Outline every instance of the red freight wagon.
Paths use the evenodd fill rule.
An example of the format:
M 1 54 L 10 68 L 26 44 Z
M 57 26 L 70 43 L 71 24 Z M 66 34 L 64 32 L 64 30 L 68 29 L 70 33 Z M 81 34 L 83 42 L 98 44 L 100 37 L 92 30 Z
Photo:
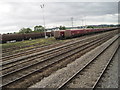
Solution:
M 77 36 L 81 34 L 83 34 L 87 31 L 83 30 L 71 30 L 71 35 L 73 36 Z
M 95 29 L 95 32 L 98 32 L 99 30 L 100 29 Z
M 54 31 L 54 36 L 57 40 L 58 38 L 61 39 L 65 37 L 66 38 L 70 38 L 79 36 L 84 34 L 88 34 L 92 33 L 101 32 L 112 30 L 118 29 L 116 28 L 100 28 L 102 29 L 98 28 L 100 29 L 87 29 L 73 30 L 66 30 Z
M 65 32 L 65 36 L 66 38 L 70 37 L 74 37 L 79 36 L 86 33 L 86 30 L 80 29 L 82 30 L 66 30 Z
M 92 32 L 92 29 L 87 29 L 85 30 L 87 34 L 88 33 Z
M 60 30 L 58 31 L 54 31 L 54 37 L 57 39 L 65 38 L 64 37 L 65 30 Z

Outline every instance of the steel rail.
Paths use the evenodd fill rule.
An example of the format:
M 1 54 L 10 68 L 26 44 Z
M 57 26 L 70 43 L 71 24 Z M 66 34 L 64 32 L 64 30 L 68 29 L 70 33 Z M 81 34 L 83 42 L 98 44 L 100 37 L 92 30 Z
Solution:
M 59 49 L 61 50 L 57 49 L 50 52 L 44 53 L 36 57 L 32 57 L 31 60 L 41 57 L 45 57 L 43 56 L 53 54 L 53 52 L 61 51 L 72 46 L 73 45 L 71 45 L 64 47 Z M 22 59 L 18 60 L 16 60 L 5 63 L 2 64 L 2 70 L 6 69 L 8 68 L 3 68 L 3 66 L 13 63 L 17 62 L 24 60 Z M 24 61 L 22 62 L 23 64 Z M 29 61 L 30 61 L 30 60 L 29 59 Z M 25 62 L 26 62 L 27 61 L 25 61 Z M 14 66 L 15 66 L 15 65 L 14 64 Z
M 1 58 L 4 59 L 11 57 L 9 56 L 14 56 L 12 55 L 7 56 Z M 22 52 L 15 54 L 14 55 L 15 56 L 17 56 L 17 54 L 22 54 L 24 57 L 23 53 L 24 55 L 24 52 L 20 53 Z M 32 51 L 27 51 L 29 52 L 34 51 L 30 49 Z M 39 47 L 37 46 L 37 48 L 41 48 Z M 49 45 L 45 46 L 48 47 L 48 46 Z M 58 44 L 60 43 L 55 43 Z M 73 39 L 73 41 L 74 41 L 74 40 Z M 65 43 L 66 43 L 66 42 L 65 41 Z M 43 46 L 43 48 L 44 48 L 44 47 Z M 28 48 L 28 50 L 29 50 L 29 49 Z M 36 50 L 35 49 L 35 51 L 36 51 Z
M 53 46 L 49 44 L 45 46 L 38 46 L 31 48 L 30 48 L 23 50 L 19 50 L 22 52 L 18 52 L 16 55 L 15 53 L 11 55 L 2 57 L 2 60 L 7 58 L 12 57 L 11 59 L 14 58 L 16 58 L 12 56 L 17 56 L 25 54 L 25 53 L 29 53 L 29 51 L 31 55 L 32 52 L 35 52 L 39 50 L 38 49 L 48 48 L 46 47 Z M 60 43 L 56 43 L 54 44 L 58 44 Z M 8 60 L 10 60 L 9 58 Z M 63 42 L 63 44 L 64 44 L 64 43 Z M 27 50 L 27 51 L 26 52 L 26 50 Z M 8 52 L 8 54 L 9 54 L 9 53 Z M 29 54 L 27 54 L 27 55 L 28 55 Z M 37 50 L 36 50 L 36 49 L 37 49 Z
M 32 61 L 33 60 L 33 58 L 32 59 L 29 59 L 24 61 L 17 64 L 15 64 L 7 67 L 5 67 L 4 68 L 2 67 L 2 70 L 4 70 L 14 66 L 13 67 L 19 64 L 25 63 L 24 62 Z M 83 44 L 81 44 L 80 46 L 78 46 L 76 48 L 81 46 L 83 46 L 85 45 L 92 42 L 92 41 L 91 42 L 83 43 Z M 52 57 L 55 57 L 53 55 L 54 52 L 50 52 L 50 53 L 48 53 L 47 55 L 51 55 Z M 55 50 L 58 51 L 57 53 L 55 53 L 55 56 L 57 56 L 57 53 L 59 54 L 58 52 L 61 52 L 62 50 L 60 51 L 59 50 Z M 42 59 L 41 57 L 44 57 L 41 55 L 39 57 L 35 57 L 34 59 L 39 58 L 39 59 L 41 58 Z M 64 50 L 65 48 L 68 48 L 68 47 L 62 48 Z M 74 49 L 74 48 L 71 48 L 71 49 Z M 65 52 L 68 52 L 68 51 L 65 51 Z M 66 49 L 69 50 L 69 49 Z M 52 54 L 52 55 L 51 54 Z M 48 56 L 47 57 L 48 57 Z M 50 58 L 50 57 L 49 57 Z
M 24 59 L 30 58 L 30 57 L 34 56 L 34 54 L 33 55 L 28 55 L 28 57 L 25 58 L 22 58 L 20 57 L 20 59 L 18 58 L 18 59 L 14 59 L 8 62 L 7 60 L 6 62 L 2 63 L 2 66 L 7 65 L 7 64 L 13 63 L 13 62 L 18 62 L 18 61 L 24 60 Z M 57 49 L 56 49 L 55 50 L 61 49 L 61 48 L 67 48 L 67 47 L 70 47 L 72 45 L 76 44 L 76 43 L 79 43 L 82 42 L 82 40 L 80 42 L 70 43 L 70 45 L 68 44 L 67 46 L 64 46 Z M 49 52 L 49 50 L 44 52 L 44 51 L 38 54 L 38 56 L 39 54 L 44 54 Z M 54 51 L 54 48 L 51 50 L 50 51 Z M 36 54 L 35 56 L 37 56 Z M 29 56 L 31 56 L 29 57 Z
M 11 56 L 13 56 L 14 55 L 9 55 L 9 56 L 2 57 L 2 59 L 7 58 Z M 29 50 L 25 52 L 29 52 L 33 51 L 34 50 Z M 20 53 L 22 52 L 16 54 L 25 54 L 24 53 L 24 52 Z M 15 54 L 14 54 L 15 57 L 17 55 Z M 46 47 L 50 47 L 48 46 L 44 46 Z M 63 44 L 66 43 L 65 41 Z M 37 49 L 32 48 L 35 50 Z M 38 48 L 42 49 L 39 47 L 38 47 Z M 58 44 L 60 43 L 55 43 Z M 51 46 L 53 45 L 49 45 Z M 43 48 L 44 48 L 44 47 L 43 47 Z
M 16 56 L 16 54 L 13 55 Z M 6 56 L 7 58 L 9 57 L 7 56 Z M 95 37 L 94 35 L 93 37 Z M 90 38 L 92 38 L 91 36 Z M 29 50 L 28 52 L 30 52 Z M 12 54 L 11 56 L 13 56 Z M 101 36 L 102 36 L 102 35 L 101 34 Z M 89 38 L 88 37 L 88 39 L 89 39 Z M 68 44 L 69 44 L 69 43 L 68 42 Z M 24 52 L 23 53 L 24 55 Z
M 33 64 L 30 65 L 30 64 L 27 66 L 20 68 L 19 69 L 8 73 L 1 76 L 0 77 L 0 78 L 13 73 L 16 72 L 20 71 L 21 70 L 25 69 L 31 66 L 38 65 L 36 64 L 42 63 L 46 61 L 55 57 L 56 56 L 54 56 L 50 57 L 46 58 L 48 59 L 44 59 L 39 62 L 37 62 Z M 59 56 L 66 53 L 67 52 L 71 51 L 80 47 L 79 45 L 78 47 L 74 48 L 71 50 L 69 50 L 60 54 L 56 55 Z M 91 43 L 90 41 L 88 44 L 88 42 L 85 44 L 82 45 L 87 45 Z M 100 40 L 96 42 L 93 43 L 96 43 L 100 41 Z
M 1 86 L 4 87 L 12 83 L 14 83 L 14 82 L 26 77 L 36 72 L 39 72 L 43 70 L 40 69 L 36 70 L 25 75 L 24 75 L 21 77 L 9 82 Z M 52 65 L 53 65 L 61 60 L 61 57 L 60 60 L 57 61 L 52 63 L 52 64 L 46 66 L 41 69 L 44 69 Z M 65 57 L 62 57 L 62 59 L 63 59 L 67 57 L 71 55 L 69 55 Z M 100 41 L 96 42 L 96 43 L 94 41 L 94 44 L 98 43 Z M 71 54 L 75 54 L 76 53 L 80 51 L 78 51 Z M 86 48 L 88 48 L 87 46 Z M 91 46 L 91 45 L 90 44 L 90 46 Z
M 61 85 L 57 88 L 56 89 L 56 90 L 60 90 L 66 86 L 64 85 L 66 85 L 73 79 L 81 72 L 94 61 L 95 61 L 96 57 L 97 58 L 107 49 L 120 37 L 118 36 L 114 41 L 103 50 L 96 56 L 91 60 L 84 66 L 82 67 L 84 68 L 82 68 L 72 76 Z
M 109 66 L 109 65 L 113 59 L 117 51 L 120 46 L 118 46 L 114 52 L 113 52 L 106 65 L 105 66 L 105 67 L 96 81 L 92 88 L 92 90 L 94 90 L 97 86 L 100 80 Z

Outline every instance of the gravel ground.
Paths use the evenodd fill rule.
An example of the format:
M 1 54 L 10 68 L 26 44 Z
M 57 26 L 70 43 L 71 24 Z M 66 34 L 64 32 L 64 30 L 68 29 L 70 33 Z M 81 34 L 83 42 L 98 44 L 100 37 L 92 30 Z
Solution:
M 118 53 L 120 52 L 120 48 L 119 48 L 114 58 L 113 59 L 113 60 L 105 73 L 103 77 L 100 81 L 100 82 L 98 86 L 100 88 L 118 88 L 118 61 L 119 57 L 118 59 L 119 54 Z
M 113 52 L 110 51 L 114 51 L 117 47 L 118 43 L 117 42 L 115 43 L 103 53 L 101 54 L 103 55 L 101 55 L 95 60 L 93 64 L 89 65 L 89 67 L 85 69 L 82 73 L 81 75 L 81 73 L 78 75 L 77 76 L 75 79 L 71 80 L 71 81 L 67 86 L 66 88 L 89 88 L 93 87 L 94 83 L 98 80 L 97 79 L 101 73 L 104 67 L 107 63 Z
M 48 77 L 45 78 L 41 80 L 41 81 L 34 85 L 28 88 L 57 88 L 58 87 L 65 81 L 70 77 L 81 68 L 89 61 L 93 58 L 101 51 L 108 45 L 112 42 L 113 39 L 112 39 L 108 41 L 107 42 L 100 46 L 99 46 L 93 50 L 84 55 L 83 56 L 72 63 L 67 65 L 66 67 L 59 70 L 54 73 Z

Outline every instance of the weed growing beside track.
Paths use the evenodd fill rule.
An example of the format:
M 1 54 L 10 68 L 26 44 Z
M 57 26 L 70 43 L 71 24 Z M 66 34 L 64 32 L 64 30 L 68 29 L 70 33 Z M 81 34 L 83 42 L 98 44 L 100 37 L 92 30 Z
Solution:
M 10 43 L 0 44 L 2 47 L 2 52 L 3 56 L 5 56 L 9 54 L 9 55 L 14 53 L 18 53 L 17 52 L 26 50 L 38 47 L 42 47 L 57 43 L 60 43 L 65 41 L 67 40 L 56 40 L 55 38 L 51 37 L 52 38 L 48 38 L 46 39 L 42 38 L 34 40 L 28 40 L 17 42 Z
M 47 44 L 52 43 L 58 41 L 56 40 L 52 37 L 53 38 L 49 38 L 45 39 L 43 38 L 32 40 L 27 40 L 18 42 L 8 43 L 2 44 L 2 48 L 5 49 L 14 47 L 18 47 L 22 46 L 20 47 L 24 46 L 38 44 Z

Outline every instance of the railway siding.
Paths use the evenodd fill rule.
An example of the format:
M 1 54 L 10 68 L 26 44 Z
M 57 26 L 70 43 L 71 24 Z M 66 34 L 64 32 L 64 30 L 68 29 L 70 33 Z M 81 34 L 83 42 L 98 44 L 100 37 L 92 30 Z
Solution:
M 22 58 L 22 61 L 16 60 L 16 62 L 10 60 L 12 60 L 12 59 L 4 61 L 3 63 L 4 63 L 2 70 L 3 78 L 3 83 L 2 87 L 5 88 L 27 88 L 32 85 L 36 83 L 46 77 L 47 77 L 55 72 L 60 69 L 67 66 L 69 62 L 70 63 L 71 63 L 81 56 L 97 47 L 108 40 L 113 37 L 116 33 L 113 34 L 112 31 L 109 35 L 109 33 L 104 33 L 100 35 L 97 35 L 90 37 L 87 38 L 74 40 L 74 42 L 72 42 L 72 41 L 66 44 L 62 45 L 61 46 L 63 47 L 59 47 L 51 48 L 50 51 L 43 52 L 43 53 L 37 54 L 27 58 L 26 59 Z M 84 62 L 83 60 L 83 64 L 87 64 Z M 7 61 L 8 61 L 6 64 L 5 66 L 5 63 Z M 54 50 L 51 50 L 52 49 Z
M 34 53 L 40 52 L 44 50 L 49 50 L 51 48 L 60 47 L 58 46 L 63 45 L 70 42 L 74 42 L 76 40 L 82 40 L 83 38 L 86 39 L 84 38 L 88 36 L 83 36 L 83 37 L 78 38 L 76 39 L 64 41 L 65 42 L 57 44 L 53 45 L 55 44 L 48 46 L 44 47 L 40 48 L 42 47 L 35 48 L 28 50 L 17 53 L 10 55 L 8 55 L 4 57 L 2 57 L 2 61 L 5 61 L 13 59 L 17 59 L 19 57 L 30 55 L 32 55 Z M 118 32 L 117 29 L 116 31 L 112 31 L 103 33 L 104 34 L 108 34 L 109 36 L 110 33 L 114 33 L 114 34 Z M 92 36 L 91 38 L 91 40 L 93 36 L 98 36 L 103 34 L 97 34 L 99 35 L 91 35 Z M 89 36 L 90 36 L 89 34 L 88 37 Z M 90 38 L 89 37 L 89 39 L 90 39 Z M 67 43 L 67 41 L 68 41 L 68 42 Z M 21 57 L 21 59 L 22 59 L 22 58 Z
M 19 57 L 12 60 L 12 59 L 9 61 L 4 61 L 3 65 L 4 64 L 5 64 L 9 63 L 13 61 L 16 61 L 28 58 L 34 56 L 42 54 L 47 52 L 61 48 L 68 45 L 72 44 L 74 43 L 73 42 L 69 42 L 69 43 L 62 45 L 58 47 L 56 47 L 46 50 L 40 52 L 34 53 L 24 56 Z M 83 41 L 87 39 L 81 39 L 81 40 L 78 41 L 78 40 L 74 42 L 75 43 L 78 42 L 82 41 L 83 43 Z M 89 39 L 96 37 L 97 36 L 92 36 L 94 37 L 86 38 Z
M 119 66 L 118 68 L 119 64 L 119 58 L 120 52 L 120 48 L 119 48 L 113 59 L 110 64 L 108 68 L 107 67 L 107 72 L 106 70 L 103 76 L 100 81 L 96 87 L 99 88 L 118 88 L 119 86 L 119 85 L 118 81 L 119 83 L 118 79 L 119 81 L 118 77 L 119 73 L 118 74 L 119 70 L 118 72 L 119 68 L 118 70 Z
M 81 44 L 80 45 L 78 44 L 78 45 L 76 45 L 76 47 L 72 47 L 73 45 L 72 46 L 69 46 L 61 49 L 59 50 L 59 49 L 56 50 L 56 53 L 53 52 L 50 52 L 49 53 L 45 55 L 44 53 L 44 54 L 31 59 L 34 59 L 34 60 L 29 60 L 29 62 L 28 62 L 28 60 L 26 59 L 28 63 L 26 63 L 24 62 L 25 64 L 24 64 L 22 66 L 20 65 L 20 67 L 23 67 L 33 63 L 32 64 L 38 62 L 38 61 L 43 60 L 44 61 L 43 59 L 49 60 L 48 59 L 56 57 L 57 56 L 67 53 L 69 51 L 70 52 L 70 50 L 74 49 L 73 50 L 77 48 L 79 49 L 79 47 L 85 46 L 86 44 L 88 44 L 88 42 Z M 10 66 L 8 65 L 8 67 L 2 68 L 2 70 L 8 68 L 7 70 L 13 65 L 11 65 Z M 18 64 L 21 64 L 21 62 L 19 63 L 16 62 L 17 64 L 15 64 L 15 62 L 14 62 L 15 66 L 18 66 Z M 97 42 L 95 44 L 100 41 L 97 40 Z M 36 58 L 39 58 L 39 59 L 36 59 Z M 91 43 L 92 41 L 90 42 L 89 43 Z M 65 51 L 65 49 L 67 50 Z M 77 50 L 78 52 L 79 50 Z M 29 63 L 30 61 L 31 63 Z M 64 53 L 63 52 L 64 51 Z M 90 44 L 89 44 L 90 45 Z M 67 48 L 68 48 L 68 49 Z M 35 59 L 36 59 L 36 60 Z M 25 61 L 25 60 L 24 60 Z M 23 63 L 23 62 L 22 63 Z
M 73 42 L 69 42 L 69 43 L 64 44 L 60 46 L 51 48 L 46 50 L 34 53 L 23 56 L 14 58 L 10 60 L 10 63 L 12 61 L 17 61 L 23 59 L 24 59 L 37 55 L 48 52 L 52 50 L 54 50 L 68 45 L 72 44 Z M 102 34 L 97 34 L 99 35 L 92 36 L 88 38 L 78 40 L 75 42 L 75 40 L 74 43 L 78 42 L 82 41 L 82 42 L 86 40 L 87 39 L 91 40 L 93 38 L 101 35 Z M 109 35 L 111 32 L 107 32 L 103 34 L 103 36 L 107 34 Z M 32 51 L 29 51 L 31 50 L 27 51 L 24 53 L 28 53 Z M 9 63 L 9 61 L 6 61 L 6 59 L 4 63 Z M 18 56 L 16 54 L 13 56 Z M 3 57 L 2 60 L 4 61 Z M 12 57 L 11 55 L 10 59 Z M 7 57 L 8 59 L 10 58 L 8 57 Z M 114 32 L 113 31 L 113 33 L 114 33 Z
M 74 43 L 73 41 L 73 44 L 63 47 L 65 48 L 69 48 L 69 49 L 71 48 L 70 52 L 66 53 L 64 55 L 64 51 L 62 56 L 61 54 L 60 57 L 57 57 L 57 56 L 52 59 L 48 60 L 47 61 L 43 63 L 39 62 L 37 62 L 32 58 L 36 63 L 31 65 L 29 64 L 31 64 L 31 62 L 27 65 L 30 65 L 26 67 L 26 64 L 24 68 L 24 65 L 23 68 L 18 68 L 20 69 L 16 71 L 11 73 L 11 72 L 10 70 L 10 74 L 8 70 L 9 76 L 7 73 L 4 77 L 3 75 L 3 83 L 2 87 L 7 88 L 26 88 L 43 79 L 43 78 L 48 76 L 53 73 L 59 69 L 63 68 L 64 67 L 69 63 L 73 62 L 75 59 L 80 57 L 84 54 L 88 52 L 96 47 L 97 47 L 109 39 L 114 36 L 113 32 L 112 34 L 109 35 L 109 34 L 103 34 L 99 36 L 99 34 L 97 37 L 91 38 L 87 38 L 87 40 L 83 39 L 82 42 L 82 43 L 80 42 Z M 83 47 L 80 46 L 78 49 L 79 44 L 81 44 L 84 43 L 86 43 L 86 45 L 83 45 Z M 60 49 L 56 49 L 58 53 L 59 50 Z M 40 55 L 38 55 L 37 57 L 38 59 Z M 44 67 L 41 67 L 41 65 L 42 63 L 43 64 L 42 66 Z M 16 70 L 16 66 L 15 68 L 12 68 Z M 66 51 L 66 49 L 63 50 Z M 61 52 L 61 47 L 60 50 Z M 107 37 L 105 36 L 107 35 Z M 80 41 L 79 39 L 78 41 Z M 70 46 L 70 48 L 68 47 Z M 30 57 L 29 59 L 31 59 Z M 24 64 L 23 62 L 22 66 L 23 64 Z M 5 71 L 6 73 L 6 70 Z
M 59 86 L 60 86 L 66 81 L 80 69 L 88 62 L 94 58 L 96 56 L 102 51 L 106 48 L 113 42 L 114 42 L 114 40 L 118 38 L 118 35 L 116 35 L 116 36 L 106 42 L 100 46 L 99 46 L 93 50 L 84 55 L 83 56 L 72 63 L 67 65 L 68 66 L 64 68 L 59 70 L 55 73 L 51 75 L 50 76 L 45 78 L 38 83 L 28 88 L 59 88 Z M 63 78 L 64 77 L 66 78 Z
M 67 84 L 68 85 L 64 88 L 96 88 L 96 86 L 99 82 L 99 81 L 102 76 L 103 72 L 105 69 L 105 68 L 108 64 L 111 57 L 114 53 L 115 51 L 116 53 L 116 49 L 118 49 L 117 46 L 118 48 L 116 41 L 114 44 L 110 46 L 106 51 L 105 49 L 105 53 L 104 51 L 100 56 L 95 59 L 95 61 L 86 68 L 83 70 L 82 74 L 83 75 L 79 74 L 76 76 L 75 77 L 72 81 L 71 79 L 71 82 Z M 112 50 L 113 52 L 109 52 Z
M 78 49 L 77 50 L 75 50 L 75 52 L 68 53 L 67 57 L 70 56 L 71 54 L 77 53 L 79 51 L 79 49 L 81 50 L 81 48 Z M 95 44 L 96 47 L 98 45 L 99 40 L 97 40 L 97 42 L 95 42 L 95 41 L 93 42 Z M 41 65 L 39 65 L 38 69 L 36 68 L 37 69 L 37 71 L 39 70 L 40 71 L 41 70 L 40 67 L 41 67 Z M 94 45 L 92 43 L 86 45 L 89 45 L 87 46 L 88 47 L 88 46 L 91 46 L 91 44 L 92 44 L 92 48 Z M 12 79 L 10 76 L 9 79 L 6 82 L 9 82 Z M 61 56 L 61 58 L 65 58 L 66 57 L 66 55 L 65 56 Z M 59 59 L 61 60 L 60 58 L 58 59 L 58 57 L 56 57 L 57 59 L 55 59 L 55 60 L 59 60 Z M 29 72 L 32 73 L 32 74 L 36 72 L 36 69 L 35 72 Z M 21 74 L 21 72 L 18 72 L 18 75 L 19 73 Z M 15 76 L 13 78 L 15 78 L 16 74 L 14 74 Z M 103 39 L 101 40 L 103 42 L 104 41 Z M 17 78 L 17 80 L 21 78 Z M 25 74 L 22 75 L 26 76 Z M 44 63 L 46 67 L 46 64 Z M 6 78 L 3 78 L 5 80 Z M 85 49 L 86 47 L 83 48 Z M 66 60 L 63 59 L 64 61 Z M 95 43 L 97 43 L 96 45 Z M 47 65 L 50 66 L 50 65 Z M 50 61 L 51 62 L 51 60 Z M 49 68 L 50 69 L 50 67 Z M 8 84 L 6 83 L 8 85 Z M 4 85 L 6 85 L 4 84 Z M 103 40 L 103 41 L 102 40 Z M 87 42 L 86 42 L 87 43 Z M 100 44 L 100 43 L 99 43 Z M 69 54 L 70 54 L 70 55 Z M 74 57 L 73 57 L 74 58 Z M 54 59 L 53 60 L 54 60 Z M 70 61 L 70 60 L 69 60 Z M 54 62 L 53 63 L 54 63 Z M 36 67 L 36 66 L 35 66 Z M 28 70 L 27 70 L 28 71 Z M 54 71 L 54 70 L 53 70 Z M 11 73 L 11 72 L 10 72 Z M 8 75 L 8 74 L 7 74 Z M 27 74 L 28 75 L 28 74 Z M 12 76 L 13 76 L 13 75 Z M 34 78 L 35 79 L 35 78 Z

